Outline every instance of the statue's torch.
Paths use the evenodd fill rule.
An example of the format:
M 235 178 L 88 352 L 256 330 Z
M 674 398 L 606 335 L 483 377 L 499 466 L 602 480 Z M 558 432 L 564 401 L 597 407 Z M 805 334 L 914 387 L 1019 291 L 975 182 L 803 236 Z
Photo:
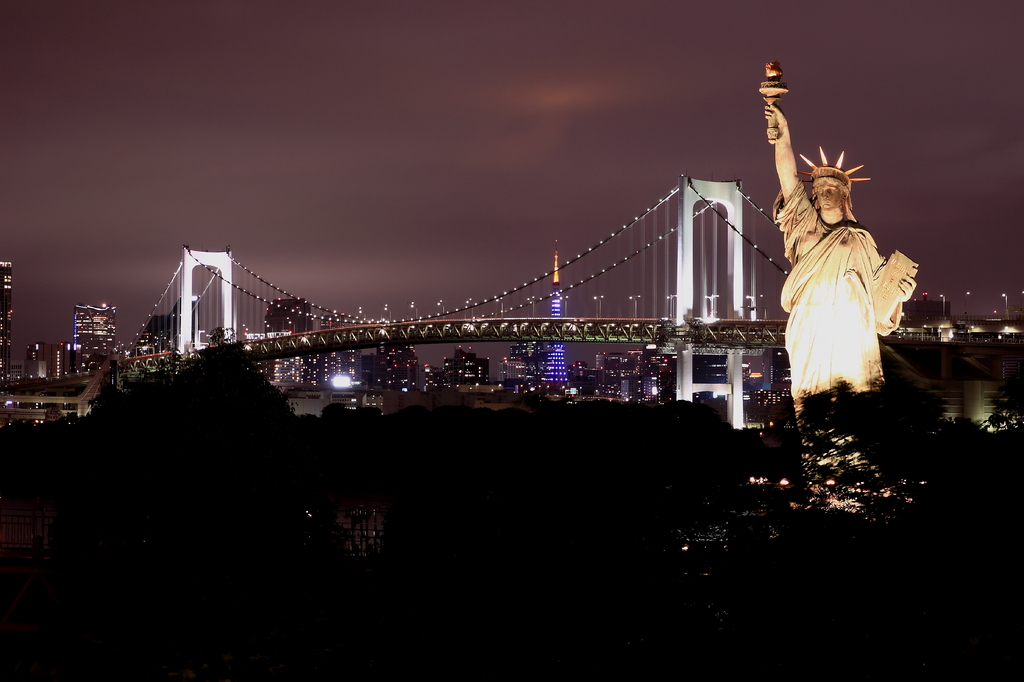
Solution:
M 787 84 L 780 80 L 783 74 L 779 60 L 765 65 L 765 73 L 767 80 L 761 83 L 759 90 L 767 104 L 772 104 L 778 101 L 782 95 L 788 92 Z M 777 125 L 776 118 L 773 114 L 768 120 L 767 134 L 769 143 L 773 144 L 777 141 L 779 131 Z

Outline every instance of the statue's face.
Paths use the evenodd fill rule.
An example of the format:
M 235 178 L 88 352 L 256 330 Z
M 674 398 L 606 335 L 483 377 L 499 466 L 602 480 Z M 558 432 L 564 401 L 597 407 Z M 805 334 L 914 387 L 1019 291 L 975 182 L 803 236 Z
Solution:
M 818 210 L 842 209 L 844 205 L 845 199 L 847 193 L 845 189 L 838 184 L 827 182 L 815 183 L 814 192 L 816 197 Z

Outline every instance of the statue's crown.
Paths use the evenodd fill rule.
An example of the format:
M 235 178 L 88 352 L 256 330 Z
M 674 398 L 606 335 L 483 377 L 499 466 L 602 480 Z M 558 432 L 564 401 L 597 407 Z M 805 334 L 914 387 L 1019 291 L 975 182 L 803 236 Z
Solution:
M 798 171 L 799 174 L 809 176 L 805 181 L 813 182 L 818 179 L 827 177 L 834 178 L 840 182 L 849 190 L 852 182 L 870 180 L 870 178 L 852 178 L 849 176 L 864 166 L 862 165 L 846 170 L 841 168 L 846 152 L 842 152 L 837 162 L 834 166 L 828 164 L 826 157 L 821 147 L 819 147 L 822 165 L 816 165 L 808 159 L 804 155 L 800 154 L 801 158 L 812 168 L 811 172 Z

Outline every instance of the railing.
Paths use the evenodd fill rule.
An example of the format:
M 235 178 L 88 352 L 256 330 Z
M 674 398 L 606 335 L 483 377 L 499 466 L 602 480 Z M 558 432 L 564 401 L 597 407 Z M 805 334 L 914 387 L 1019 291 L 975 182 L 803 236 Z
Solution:
M 954 331 L 953 335 L 949 335 L 950 328 L 935 329 L 935 332 L 909 332 L 897 330 L 882 339 L 883 343 L 907 341 L 908 342 L 928 342 L 950 344 L 977 345 L 982 344 L 1017 345 L 1024 345 L 1024 335 L 1016 333 Z
M 22 554 L 27 552 L 42 553 L 50 548 L 50 531 L 55 515 L 55 511 L 50 509 L 42 510 L 26 510 L 10 511 L 0 514 L 0 553 L 12 553 Z
M 274 337 L 244 340 L 245 345 L 262 359 L 267 360 L 336 351 L 374 348 L 380 346 L 459 342 L 512 342 L 531 341 L 571 343 L 652 344 L 668 348 L 680 339 L 704 348 L 751 348 L 784 347 L 787 320 L 688 320 L 686 325 L 677 328 L 671 320 L 647 318 L 480 318 L 460 320 L 437 319 L 356 325 Z M 906 341 L 932 341 L 938 343 L 1024 344 L 1024 334 L 1013 332 L 969 332 L 958 328 L 936 327 L 934 332 L 898 331 L 882 339 L 884 343 Z M 121 359 L 122 369 L 139 370 L 158 366 L 170 356 L 169 352 Z M 905 329 L 930 318 L 915 317 L 902 320 Z M 948 337 L 950 328 L 956 333 Z
M 338 517 L 343 551 L 349 556 L 358 557 L 366 557 L 374 555 L 380 552 L 384 538 L 385 524 L 385 517 L 390 510 L 389 506 L 377 505 L 356 505 L 339 509 Z

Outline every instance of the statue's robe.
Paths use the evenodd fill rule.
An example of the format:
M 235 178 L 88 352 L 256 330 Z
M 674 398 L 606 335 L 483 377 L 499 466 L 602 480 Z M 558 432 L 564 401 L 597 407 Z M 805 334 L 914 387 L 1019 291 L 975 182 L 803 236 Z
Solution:
M 856 391 L 866 391 L 876 387 L 883 380 L 877 334 L 888 334 L 898 325 L 902 304 L 889 311 L 877 312 L 872 294 L 884 262 L 871 235 L 855 221 L 843 220 L 833 225 L 824 223 L 801 187 L 787 202 L 781 192 L 774 206 L 775 218 L 784 234 L 786 254 L 793 267 L 783 289 L 782 306 L 790 314 L 786 334 L 786 346 L 791 363 L 792 393 L 798 408 L 807 395 L 830 390 L 840 382 L 846 382 Z

